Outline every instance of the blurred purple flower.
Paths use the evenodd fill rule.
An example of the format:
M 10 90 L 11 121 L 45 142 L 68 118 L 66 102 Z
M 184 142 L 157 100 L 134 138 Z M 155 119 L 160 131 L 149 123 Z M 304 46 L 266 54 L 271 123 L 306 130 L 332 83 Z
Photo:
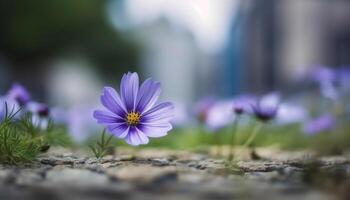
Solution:
M 100 128 L 95 122 L 95 119 L 90 116 L 94 112 L 96 105 L 80 105 L 74 106 L 66 109 L 59 107 L 52 108 L 50 111 L 50 117 L 54 123 L 59 125 L 63 125 L 67 127 L 68 132 L 76 142 L 81 143 L 87 139 L 94 134 L 97 134 Z
M 286 125 L 284 124 L 298 123 L 305 122 L 303 121 L 307 120 L 309 115 L 307 109 L 306 110 L 303 106 L 293 103 L 283 103 L 279 105 L 279 107 L 278 112 L 276 118 L 276 122 L 279 124 Z
M 4 119 L 6 114 L 6 105 L 4 99 L 0 97 L 0 121 L 1 123 Z
M 76 142 L 82 142 L 86 140 L 89 137 L 96 133 L 97 135 L 99 128 L 95 122 L 95 120 L 91 117 L 91 113 L 93 113 L 94 109 L 94 107 L 89 105 L 78 105 L 80 106 L 75 106 L 69 109 L 67 113 L 67 124 L 68 130 L 71 135 Z M 62 121 L 62 116 L 57 116 L 56 114 L 56 117 L 60 117 Z
M 30 102 L 26 104 L 26 111 L 31 113 L 32 115 L 32 121 L 33 125 L 43 130 L 47 129 L 47 128 L 49 124 L 50 116 L 50 111 L 49 107 L 45 104 L 36 102 Z
M 318 83 L 322 83 L 327 82 L 333 83 L 336 81 L 337 77 L 335 70 L 332 69 L 324 66 L 317 66 L 313 68 L 310 73 L 310 78 L 314 81 Z
M 205 123 L 207 119 L 208 113 L 211 107 L 215 104 L 215 100 L 212 98 L 207 98 L 209 97 L 205 98 L 204 98 L 197 102 L 195 106 L 194 113 L 200 123 Z
M 9 115 L 17 113 L 14 117 L 14 118 L 18 118 L 20 115 L 21 114 L 17 112 L 20 110 L 20 107 L 17 102 L 13 100 L 6 97 L 0 97 L 0 122 L 4 120 L 6 114 Z
M 280 95 L 276 93 L 272 93 L 262 97 L 262 98 L 252 105 L 253 111 L 256 117 L 257 118 L 262 121 L 265 122 L 269 121 L 276 117 L 278 111 L 280 100 Z
M 218 101 L 210 108 L 207 114 L 207 117 L 205 121 L 206 126 L 211 130 L 216 131 L 227 126 L 228 125 L 233 122 L 234 118 L 234 113 L 232 109 L 232 101 Z
M 156 82 L 151 79 L 147 79 L 139 88 L 139 78 L 137 73 L 127 73 L 122 77 L 120 89 L 121 97 L 112 87 L 105 87 L 101 97 L 101 101 L 104 107 L 108 109 L 108 111 L 96 110 L 93 115 L 98 122 L 106 126 L 107 129 L 116 137 L 125 139 L 128 144 L 133 145 L 147 144 L 149 141 L 148 137 L 163 137 L 173 128 L 169 121 L 173 118 L 174 112 L 174 107 L 172 103 L 168 102 L 164 102 L 156 104 L 161 91 L 159 82 Z
M 54 107 L 50 109 L 50 117 L 51 117 L 55 124 L 66 125 L 68 124 L 68 115 L 66 110 L 60 107 Z
M 34 102 L 29 102 L 26 106 L 26 110 L 34 114 L 36 114 L 41 117 L 48 117 L 50 113 L 50 109 L 49 108 L 46 104 L 42 103 Z
M 182 103 L 178 102 L 174 102 L 174 117 L 172 121 L 171 119 L 172 124 L 176 127 L 181 127 L 189 123 L 190 122 L 189 115 L 187 111 L 188 110 L 186 106 Z
M 349 92 L 348 90 L 350 89 L 350 68 L 348 67 L 341 67 L 337 72 L 339 84 L 340 86 L 344 91 Z
M 336 120 L 333 116 L 329 115 L 323 115 L 304 124 L 304 128 L 303 129 L 306 134 L 310 134 L 311 135 L 326 131 L 328 131 L 334 128 L 336 124 Z
M 12 86 L 8 92 L 6 96 L 7 96 L 7 98 L 15 100 L 21 106 L 25 105 L 30 101 L 31 97 L 30 93 L 29 93 L 25 87 L 17 83 L 16 83 L 12 85 Z
M 337 79 L 337 75 L 336 71 L 330 68 L 322 66 L 318 66 L 311 71 L 311 79 L 317 83 L 319 85 L 322 95 L 327 98 L 334 100 L 338 99 L 338 92 L 335 86 L 335 83 Z
M 251 105 L 252 105 L 256 102 L 256 98 L 254 96 L 250 95 L 241 95 L 237 97 L 233 100 L 233 110 L 236 115 L 240 115 L 244 113 L 252 113 L 253 111 Z

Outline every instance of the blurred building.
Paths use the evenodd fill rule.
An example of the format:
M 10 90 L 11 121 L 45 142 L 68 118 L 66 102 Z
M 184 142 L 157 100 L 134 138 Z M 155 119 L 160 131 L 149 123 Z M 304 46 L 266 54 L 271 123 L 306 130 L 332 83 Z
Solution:
M 206 0 L 152 0 L 148 1 L 138 0 L 130 0 L 126 1 L 113 1 L 111 6 L 110 13 L 111 18 L 116 27 L 123 30 L 133 36 L 142 44 L 140 68 L 146 76 L 151 76 L 161 81 L 163 90 L 166 97 L 176 101 L 188 103 L 192 102 L 200 97 L 209 95 L 226 96 L 233 93 L 231 86 L 232 78 L 227 71 L 225 59 L 223 55 L 230 39 L 230 32 L 232 21 L 236 16 L 237 11 L 239 7 L 239 0 L 222 0 L 218 1 Z M 233 48 L 236 50 L 240 47 L 236 44 Z
M 277 88 L 286 88 L 291 81 L 296 81 L 312 67 L 316 65 L 341 66 L 350 64 L 350 1 L 342 0 L 334 0 L 330 1 L 320 0 L 252 0 L 244 6 L 247 6 L 246 19 L 244 27 L 245 53 L 245 65 L 248 75 L 245 83 L 253 90 L 269 90 Z
M 287 90 L 314 65 L 342 66 L 350 63 L 350 1 L 341 0 L 165 0 L 88 0 L 83 3 L 76 3 L 69 0 L 41 2 L 37 0 L 16 2 L 0 0 L 0 79 L 0 89 L 2 93 L 14 80 L 24 84 L 42 100 L 50 100 L 56 103 L 59 97 L 63 97 L 62 104 L 77 103 L 96 96 L 100 87 L 107 84 L 117 86 L 122 74 L 128 71 L 139 71 L 142 78 L 152 77 L 162 82 L 163 96 L 178 102 L 191 103 L 204 96 L 230 97 L 243 92 L 266 92 L 277 89 Z M 67 85 L 73 85 L 67 91 Z

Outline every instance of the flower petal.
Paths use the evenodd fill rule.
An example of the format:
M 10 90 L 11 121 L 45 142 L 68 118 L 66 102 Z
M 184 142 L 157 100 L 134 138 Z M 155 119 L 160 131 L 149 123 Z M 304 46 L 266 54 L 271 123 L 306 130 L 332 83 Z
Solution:
M 146 125 L 144 124 L 140 124 L 142 125 L 138 126 L 141 131 L 148 137 L 152 137 L 154 138 L 161 137 L 167 135 L 167 132 L 171 130 L 172 129 L 172 125 L 170 123 L 160 124 L 151 124 L 151 123 Z
M 126 142 L 131 145 L 136 146 L 140 145 L 141 144 L 147 144 L 149 141 L 148 137 L 141 131 L 135 127 L 130 127 L 130 129 L 129 133 L 126 138 Z
M 103 95 L 101 97 L 101 101 L 102 103 L 107 109 L 116 114 L 122 118 L 123 118 L 126 112 L 126 108 L 118 94 L 112 87 L 104 87 L 103 91 Z
M 126 106 L 127 111 L 134 111 L 135 109 L 136 100 L 139 86 L 139 78 L 137 74 L 138 73 L 131 73 L 129 72 L 128 74 L 124 74 L 122 78 L 120 87 L 121 99 L 123 101 Z
M 160 83 L 152 80 L 153 79 L 149 78 L 142 84 L 139 90 L 137 97 L 137 103 L 136 110 L 140 112 L 141 114 L 149 110 L 156 102 L 157 101 L 161 91 L 160 87 Z
M 156 122 L 160 123 L 169 122 L 174 116 L 174 107 L 172 103 L 170 102 L 162 102 L 145 113 L 144 113 L 140 122 L 146 124 L 151 122 L 152 123 Z
M 124 138 L 128 135 L 129 131 L 129 126 L 128 126 L 124 123 L 116 123 L 114 124 L 108 125 L 107 127 L 108 131 L 109 131 L 115 136 L 119 138 Z
M 94 110 L 93 116 L 96 120 L 97 118 L 97 122 L 102 124 L 117 123 L 122 121 L 122 119 L 118 116 L 116 116 L 116 115 L 112 113 L 107 111 L 97 110 L 95 112 Z

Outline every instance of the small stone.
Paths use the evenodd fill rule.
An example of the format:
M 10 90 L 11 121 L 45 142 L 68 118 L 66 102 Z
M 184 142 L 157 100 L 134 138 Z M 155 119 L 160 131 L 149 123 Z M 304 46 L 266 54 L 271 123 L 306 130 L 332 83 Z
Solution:
M 107 184 L 109 180 L 108 181 L 108 177 L 102 174 L 95 173 L 88 170 L 82 169 L 75 169 L 65 168 L 61 170 L 51 170 L 47 172 L 46 177 L 46 181 L 57 184 L 59 183 L 62 184 L 71 184 L 90 185 L 100 185 Z
M 152 165 L 157 166 L 166 166 L 170 165 L 170 161 L 168 159 L 162 158 L 160 159 L 153 159 L 151 160 L 152 164 Z
M 135 156 L 133 155 L 120 155 L 122 156 L 118 156 L 116 159 L 116 161 L 131 161 L 135 159 Z
M 283 169 L 284 168 L 288 166 L 282 163 L 283 162 L 265 161 L 239 161 L 237 164 L 239 168 L 246 172 L 266 172 Z
M 329 157 L 324 157 L 318 160 L 321 162 L 321 165 L 339 165 L 348 164 L 350 163 L 348 159 L 342 156 L 333 156 Z
M 177 174 L 176 168 L 171 166 L 163 167 L 154 167 L 145 165 L 143 166 L 130 166 L 119 168 L 111 168 L 106 171 L 109 176 L 118 180 L 123 180 L 140 183 L 145 183 L 155 181 L 160 179 L 163 177 L 169 177 L 170 174 L 173 179 L 173 174 Z
M 71 157 L 65 157 L 49 156 L 51 157 L 41 158 L 39 159 L 42 164 L 45 164 L 53 166 L 58 165 L 66 165 L 81 164 L 85 162 L 84 159 L 79 159 Z
M 31 172 L 30 171 L 26 171 L 21 173 L 16 177 L 16 184 L 19 185 L 33 185 L 31 184 L 35 183 L 39 182 L 43 180 L 43 178 L 40 174 Z
M 250 179 L 260 180 L 267 181 L 272 181 L 280 179 L 281 176 L 280 175 L 277 171 L 274 171 L 270 172 L 249 172 L 245 174 L 246 177 Z

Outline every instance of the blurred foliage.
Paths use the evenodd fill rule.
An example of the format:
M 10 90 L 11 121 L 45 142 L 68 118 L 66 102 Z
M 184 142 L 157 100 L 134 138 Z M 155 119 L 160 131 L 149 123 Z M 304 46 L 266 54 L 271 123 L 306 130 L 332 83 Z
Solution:
M 94 155 L 97 159 L 100 159 L 107 155 L 109 153 L 108 150 L 112 148 L 113 148 L 110 144 L 111 141 L 113 137 L 113 135 L 109 134 L 108 138 L 106 138 L 106 130 L 104 129 L 101 135 L 101 137 L 100 141 L 97 141 L 95 145 L 90 145 L 90 148 Z
M 121 36 L 115 29 L 108 20 L 106 12 L 106 8 L 108 4 L 108 0 L 86 0 L 82 1 L 60 0 L 48 0 L 44 1 L 38 0 L 25 1 L 17 0 L 10 1 L 6 0 L 0 0 L 0 52 L 14 67 L 19 66 L 25 68 L 34 64 L 44 62 L 49 58 L 60 55 L 73 54 L 84 55 L 97 66 L 104 71 L 125 71 L 125 67 L 136 66 L 137 60 L 137 45 L 128 39 Z
M 31 114 L 27 114 L 23 115 L 20 119 L 16 119 L 16 115 L 21 111 L 9 111 L 11 112 L 6 111 L 5 118 L 4 120 L 0 122 L 0 163 L 12 165 L 18 165 L 35 161 L 35 160 L 39 154 L 45 152 L 49 149 L 51 145 L 72 145 L 72 142 L 68 134 L 67 134 L 61 129 L 54 126 L 52 122 L 49 122 L 48 127 L 44 129 L 34 125 Z
M 294 124 L 283 126 L 276 126 L 272 124 L 265 124 L 251 145 L 253 147 L 272 147 L 289 150 L 314 150 L 318 153 L 324 155 L 335 155 L 343 153 L 346 151 L 350 150 L 350 143 L 349 145 L 350 136 L 346 131 L 349 127 L 341 127 L 331 132 L 325 132 L 314 135 L 307 135 L 302 132 L 300 124 Z M 194 127 L 177 128 L 172 131 L 165 137 L 152 139 L 148 145 L 139 147 L 139 148 L 156 147 L 162 148 L 181 149 L 193 150 L 197 151 L 208 150 L 208 147 L 219 144 L 224 145 L 230 145 L 231 143 L 232 136 L 230 132 L 231 128 L 224 129 L 214 133 L 200 126 L 192 126 Z M 240 126 L 237 133 L 235 144 L 241 146 L 247 139 L 250 135 L 255 123 L 251 123 L 244 126 Z M 124 141 L 113 138 L 112 142 L 112 146 L 128 146 Z M 97 136 L 88 140 L 89 144 L 98 140 Z

